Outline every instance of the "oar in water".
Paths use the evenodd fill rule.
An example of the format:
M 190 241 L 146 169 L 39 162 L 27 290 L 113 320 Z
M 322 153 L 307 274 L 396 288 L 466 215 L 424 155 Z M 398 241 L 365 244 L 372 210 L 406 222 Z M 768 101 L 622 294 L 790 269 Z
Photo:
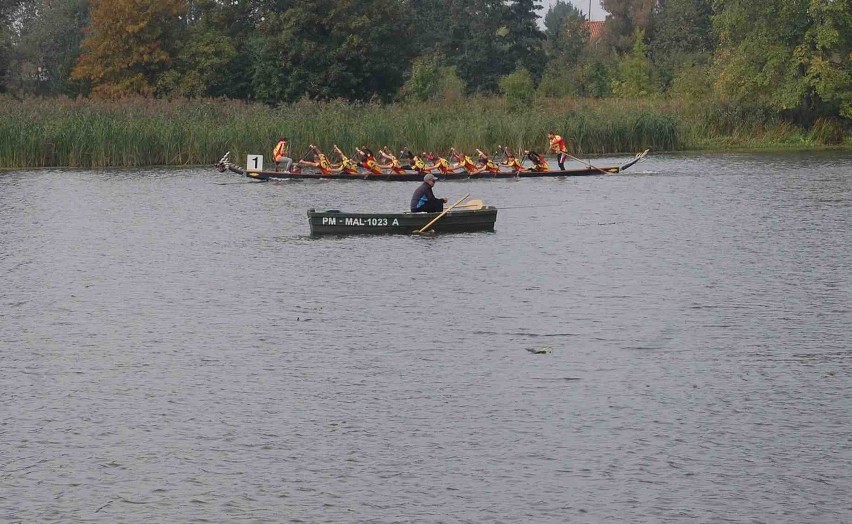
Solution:
M 428 223 L 422 228 L 414 232 L 416 234 L 422 234 L 426 231 L 433 225 L 450 211 L 471 195 L 468 193 L 453 204 Z
M 612 174 L 611 172 L 604 170 L 600 168 L 573 156 L 567 153 L 565 153 L 565 155 L 572 159 L 577 161 L 587 166 L 597 170 L 604 174 Z

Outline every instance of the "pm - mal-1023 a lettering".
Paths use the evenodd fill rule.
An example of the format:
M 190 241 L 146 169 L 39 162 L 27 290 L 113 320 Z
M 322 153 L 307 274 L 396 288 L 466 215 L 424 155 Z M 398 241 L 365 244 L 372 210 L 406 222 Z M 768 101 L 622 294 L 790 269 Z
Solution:
M 344 226 L 375 227 L 399 226 L 399 221 L 395 218 L 391 220 L 385 217 L 347 217 L 340 219 L 337 217 L 322 217 L 322 224 L 334 226 L 338 225 L 338 220 L 342 220 Z

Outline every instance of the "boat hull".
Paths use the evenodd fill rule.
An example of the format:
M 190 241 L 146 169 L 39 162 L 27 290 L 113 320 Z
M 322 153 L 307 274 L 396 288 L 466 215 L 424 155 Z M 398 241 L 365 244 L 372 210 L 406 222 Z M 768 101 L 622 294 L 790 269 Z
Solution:
M 440 213 L 348 213 L 335 210 L 318 211 L 311 209 L 307 212 L 312 236 L 335 235 L 356 235 L 413 234 L 440 215 Z M 474 210 L 451 210 L 429 228 L 436 233 L 456 233 L 486 231 L 493 231 L 498 209 L 489 206 Z
M 247 170 L 240 166 L 226 162 L 217 165 L 221 171 L 227 170 L 260 181 L 281 179 L 322 180 L 354 180 L 377 181 L 423 181 L 423 174 L 415 172 L 376 174 L 364 172 L 353 174 L 338 173 L 326 174 L 310 171 L 296 173 L 272 171 L 255 171 Z M 586 167 L 578 169 L 540 172 L 530 171 L 502 171 L 495 173 L 486 172 L 471 174 L 466 172 L 439 174 L 435 175 L 441 180 L 448 181 L 461 180 L 528 178 L 598 176 L 609 174 L 617 174 L 629 168 L 644 158 L 649 151 L 645 150 L 621 166 L 606 166 Z

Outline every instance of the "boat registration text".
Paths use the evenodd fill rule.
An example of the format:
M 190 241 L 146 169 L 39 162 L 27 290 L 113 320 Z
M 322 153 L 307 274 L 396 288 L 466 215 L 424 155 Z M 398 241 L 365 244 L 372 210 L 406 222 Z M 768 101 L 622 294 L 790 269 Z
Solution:
M 351 226 L 366 226 L 375 227 L 398 226 L 399 222 L 397 218 L 391 219 L 384 217 L 322 217 L 322 224 L 334 226 L 338 225 Z

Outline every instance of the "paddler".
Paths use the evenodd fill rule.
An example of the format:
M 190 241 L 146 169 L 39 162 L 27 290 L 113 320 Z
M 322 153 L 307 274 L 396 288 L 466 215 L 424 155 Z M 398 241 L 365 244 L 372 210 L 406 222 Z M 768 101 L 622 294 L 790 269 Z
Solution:
M 499 171 L 499 166 L 495 163 L 492 160 L 486 153 L 479 149 L 476 150 L 479 156 L 479 161 L 481 166 L 477 172 L 481 172 L 496 173 Z
M 275 166 L 275 172 L 279 171 L 279 163 L 284 162 L 284 171 L 289 173 L 292 162 L 292 158 L 287 157 L 288 141 L 287 137 L 280 137 L 278 142 L 274 148 L 272 155 Z
M 564 163 L 567 161 L 568 155 L 568 151 L 566 143 L 563 137 L 555 133 L 552 130 L 548 132 L 548 136 L 550 151 L 554 152 L 557 156 L 557 160 L 560 170 L 564 171 L 565 169 Z
M 424 173 L 426 166 L 422 159 L 418 156 L 413 154 L 410 149 L 406 149 L 403 153 L 403 157 L 408 159 L 409 164 L 409 168 L 419 173 Z
M 435 197 L 433 191 L 433 186 L 438 179 L 433 174 L 429 173 L 424 176 L 424 181 L 415 191 L 411 199 L 410 208 L 411 212 L 439 212 L 443 211 L 443 206 L 447 201 L 447 197 L 439 198 Z
M 340 148 L 336 145 L 333 146 L 334 151 L 338 154 L 341 160 L 339 167 L 335 167 L 338 172 L 342 172 L 346 174 L 358 174 L 358 165 L 340 150 Z
M 397 157 L 392 154 L 386 145 L 382 150 L 379 150 L 380 155 L 385 159 L 390 162 L 386 164 L 380 164 L 380 167 L 392 170 L 395 174 L 404 174 L 405 170 L 397 158 Z
M 452 165 L 452 169 L 462 168 L 470 174 L 478 172 L 477 168 L 473 161 L 466 155 L 458 151 L 454 148 L 451 148 L 451 155 L 456 159 L 456 163 Z
M 520 172 L 526 170 L 523 166 L 521 162 L 515 157 L 511 150 L 508 146 L 498 146 L 502 151 L 504 158 L 504 160 L 499 164 L 508 167 L 513 171 Z
M 531 160 L 534 166 L 529 171 L 541 172 L 545 172 L 549 171 L 549 166 L 545 159 L 538 154 L 534 151 L 525 151 L 525 156 Z
M 310 148 L 313 152 L 313 161 L 302 160 L 298 161 L 300 166 L 306 166 L 315 168 L 320 170 L 323 175 L 327 175 L 336 171 L 324 153 L 316 146 L 311 143 Z
M 423 157 L 431 162 L 431 165 L 426 167 L 425 170 L 429 172 L 436 171 L 436 170 L 443 174 L 452 173 L 452 169 L 447 159 L 438 154 L 423 152 Z
M 373 174 L 384 174 L 373 153 L 368 147 L 362 145 L 362 149 L 356 147 L 356 151 L 361 158 L 361 166 L 368 170 Z

